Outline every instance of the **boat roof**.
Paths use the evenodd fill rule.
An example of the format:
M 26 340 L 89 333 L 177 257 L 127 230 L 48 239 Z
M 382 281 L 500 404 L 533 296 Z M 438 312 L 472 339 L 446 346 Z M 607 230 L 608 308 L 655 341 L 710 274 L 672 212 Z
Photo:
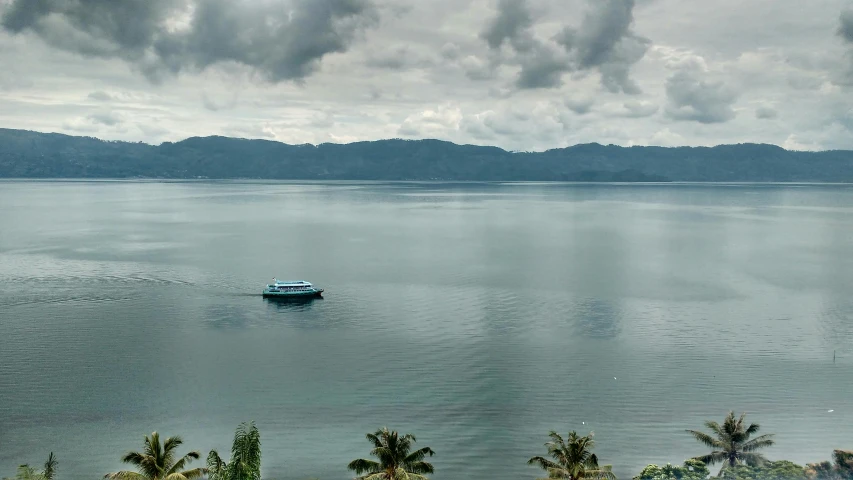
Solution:
M 281 281 L 275 278 L 274 279 L 275 285 L 284 285 L 305 286 L 309 286 L 312 284 L 309 282 L 301 280 L 291 281 Z

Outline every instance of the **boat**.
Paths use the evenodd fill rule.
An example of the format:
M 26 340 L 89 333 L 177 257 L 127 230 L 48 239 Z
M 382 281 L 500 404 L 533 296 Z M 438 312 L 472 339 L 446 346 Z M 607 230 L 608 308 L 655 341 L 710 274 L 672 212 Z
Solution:
M 322 297 L 323 289 L 318 289 L 309 282 L 300 280 L 296 281 L 283 281 L 273 278 L 274 284 L 269 284 L 263 289 L 263 298 L 301 299 Z

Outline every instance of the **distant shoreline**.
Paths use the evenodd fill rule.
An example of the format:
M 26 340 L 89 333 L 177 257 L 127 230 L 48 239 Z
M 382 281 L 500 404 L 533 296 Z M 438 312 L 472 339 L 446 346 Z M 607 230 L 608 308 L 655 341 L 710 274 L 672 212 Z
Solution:
M 694 181 L 644 182 L 551 181 L 512 181 L 490 180 L 486 181 L 468 180 L 374 180 L 362 179 L 354 180 L 342 179 L 328 180 L 306 179 L 212 178 L 201 179 L 181 178 L 111 178 L 89 177 L 12 177 L 6 178 L 0 177 L 0 183 L 161 183 L 165 184 L 196 183 L 273 184 L 315 184 L 320 185 L 343 184 L 361 185 L 372 184 L 437 184 L 481 185 L 530 186 L 593 185 L 606 186 L 698 186 L 719 187 L 730 186 L 734 187 L 763 186 L 817 186 L 853 186 L 853 182 L 759 182 L 755 181 L 735 182 L 702 182 Z
M 474 182 L 646 183 L 700 182 L 705 183 L 853 183 L 853 151 L 838 150 L 818 152 L 789 151 L 775 145 L 753 144 L 723 145 L 712 147 L 625 147 L 593 143 L 537 152 L 510 152 L 497 147 L 462 145 L 436 140 L 383 140 L 345 144 L 291 145 L 273 141 L 220 137 L 196 137 L 154 145 L 18 130 L 0 129 L 0 178 L 19 179 L 234 180 L 317 181 Z

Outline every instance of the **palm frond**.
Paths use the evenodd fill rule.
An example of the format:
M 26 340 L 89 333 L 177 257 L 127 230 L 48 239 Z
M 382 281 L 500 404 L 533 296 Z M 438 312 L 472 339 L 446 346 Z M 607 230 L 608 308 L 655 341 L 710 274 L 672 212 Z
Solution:
M 743 452 L 752 452 L 759 449 L 768 447 L 774 445 L 775 441 L 772 439 L 773 435 L 771 434 L 767 434 L 755 438 L 743 444 L 741 448 Z
M 234 441 L 232 445 L 231 468 L 236 472 L 236 476 L 241 479 L 256 480 L 260 480 L 261 456 L 261 441 L 259 431 L 253 422 L 245 422 L 240 425 L 235 433 Z
M 715 451 L 709 454 L 692 458 L 707 465 L 712 465 L 726 460 L 727 456 L 726 452 L 719 451 Z
M 374 433 L 370 433 L 366 434 L 366 438 L 377 448 L 382 446 L 382 443 L 379 437 L 381 435 L 382 431 L 381 429 Z
M 743 462 L 752 467 L 762 466 L 767 463 L 767 459 L 763 455 L 756 453 L 743 453 L 739 455 Z
M 711 448 L 721 448 L 721 442 L 718 440 L 703 432 L 692 430 L 686 430 L 686 432 L 690 433 L 696 440 L 702 443 Z
M 104 476 L 105 479 L 114 480 L 146 480 L 146 477 L 140 473 L 127 471 L 121 471 L 119 472 L 109 473 Z
M 714 433 L 719 436 L 725 435 L 724 429 L 717 422 L 713 421 L 707 421 L 703 424 Z
M 427 480 L 427 478 L 417 473 L 408 471 L 402 468 L 395 469 L 394 475 L 396 480 Z
M 428 462 L 420 461 L 419 461 L 404 465 L 404 469 L 410 473 L 419 475 L 426 474 L 430 474 L 434 473 L 434 468 L 432 464 Z
M 356 480 L 385 480 L 389 477 L 388 476 L 386 472 L 382 471 L 383 472 L 378 472 L 368 475 L 360 477 L 357 477 Z
M 745 433 L 749 436 L 753 434 L 758 432 L 760 428 L 760 425 L 755 423 L 751 423 L 747 429 L 745 429 Z
M 226 480 L 227 470 L 227 465 L 215 450 L 211 450 L 208 455 L 207 462 L 208 474 L 211 480 Z
M 549 432 L 549 437 L 556 443 L 557 443 L 564 446 L 565 442 L 558 432 L 552 430 L 552 431 Z
M 550 460 L 540 456 L 534 456 L 527 461 L 528 465 L 539 465 L 542 469 L 546 470 L 551 469 L 561 469 L 560 465 Z
M 36 472 L 34 468 L 29 466 L 27 463 L 23 465 L 19 465 L 16 471 L 15 479 L 10 479 L 4 478 L 4 480 L 31 480 L 36 476 Z
M 597 479 L 616 480 L 616 476 L 609 467 L 596 470 L 588 470 L 585 472 L 585 476 Z
M 127 452 L 121 459 L 122 462 L 138 466 L 141 466 L 148 456 L 142 454 L 138 452 Z
M 417 462 L 423 460 L 427 455 L 432 456 L 436 453 L 429 447 L 424 447 L 419 449 L 405 457 L 404 463 L 408 463 Z
M 200 458 L 199 452 L 189 452 L 171 466 L 166 473 L 170 474 L 179 472 L 185 469 L 186 465 L 196 459 Z M 168 466 L 167 464 L 163 467 Z
M 348 464 L 347 469 L 354 471 L 357 475 L 361 475 L 363 473 L 375 473 L 381 470 L 381 465 L 377 462 L 371 460 L 365 459 L 356 459 Z
M 44 469 L 42 475 L 45 480 L 53 480 L 56 471 L 58 466 L 58 462 L 53 452 L 50 452 L 49 456 L 47 460 L 44 465 Z
M 181 475 L 184 479 L 188 480 L 192 480 L 200 478 L 204 476 L 208 473 L 207 469 L 203 467 L 199 467 L 194 469 L 189 470 L 185 470 L 181 472 L 177 472 L 176 474 Z

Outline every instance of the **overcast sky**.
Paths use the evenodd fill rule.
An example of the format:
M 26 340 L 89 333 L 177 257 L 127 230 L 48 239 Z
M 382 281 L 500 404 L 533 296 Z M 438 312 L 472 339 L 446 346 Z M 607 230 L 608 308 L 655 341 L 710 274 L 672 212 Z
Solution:
M 387 138 L 437 138 L 463 143 L 496 145 L 510 150 L 539 150 L 589 142 L 625 145 L 706 145 L 747 142 L 771 143 L 794 149 L 853 149 L 853 0 L 261 0 L 0 0 L 0 126 L 153 143 L 210 135 L 273 139 L 289 143 L 346 142 Z

